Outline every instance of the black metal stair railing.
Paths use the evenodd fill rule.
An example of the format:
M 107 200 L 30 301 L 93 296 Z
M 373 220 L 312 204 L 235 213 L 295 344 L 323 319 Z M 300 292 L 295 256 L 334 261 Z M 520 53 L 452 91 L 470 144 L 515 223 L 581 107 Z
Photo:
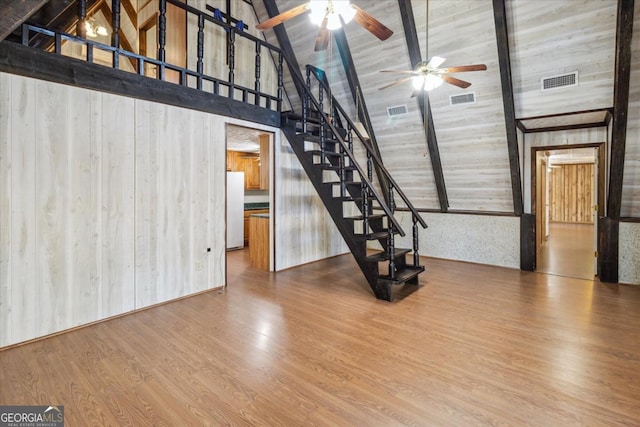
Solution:
M 396 209 L 395 196 L 400 197 L 411 214 L 412 218 L 412 229 L 413 265 L 419 267 L 419 246 L 418 225 L 426 228 L 427 224 L 383 164 L 371 145 L 358 130 L 348 114 L 331 93 L 328 83 L 314 66 L 307 65 L 306 70 L 306 81 L 304 85 L 306 92 L 303 96 L 302 133 L 307 133 L 307 124 L 311 110 L 319 116 L 320 122 L 319 130 L 321 163 L 326 161 L 326 152 L 327 128 L 333 139 L 338 141 L 341 153 L 345 154 L 347 158 L 341 157 L 339 165 L 340 187 L 340 194 L 344 197 L 347 192 L 344 170 L 344 163 L 348 158 L 350 165 L 354 166 L 360 176 L 362 205 L 363 230 L 367 232 L 373 209 L 368 199 L 373 198 L 388 218 L 387 237 L 385 248 L 389 262 L 389 279 L 395 279 L 395 236 L 396 232 L 402 236 L 407 235 L 394 215 Z M 388 201 L 377 191 L 373 184 L 373 163 L 386 178 L 388 183 Z M 366 152 L 366 172 L 361 168 L 353 151 L 356 140 Z M 311 76 L 315 77 L 318 88 L 318 97 L 313 96 Z M 332 118 L 324 110 L 325 106 L 324 97 L 329 96 L 329 101 Z M 346 125 L 346 129 L 341 129 L 336 126 L 337 121 Z

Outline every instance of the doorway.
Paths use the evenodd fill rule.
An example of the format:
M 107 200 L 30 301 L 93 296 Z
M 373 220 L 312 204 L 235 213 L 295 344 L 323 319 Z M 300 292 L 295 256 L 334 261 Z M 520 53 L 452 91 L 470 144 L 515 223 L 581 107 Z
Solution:
M 532 198 L 536 220 L 536 272 L 593 280 L 597 270 L 597 223 L 603 195 L 603 174 L 599 167 L 602 153 L 601 144 L 591 144 L 586 146 L 576 147 L 535 147 L 534 152 L 535 165 L 532 169 L 535 186 L 532 190 Z
M 232 124 L 226 124 L 226 149 L 227 191 L 226 197 L 227 213 L 226 225 L 227 253 L 227 272 L 252 267 L 268 271 L 274 271 L 272 204 L 272 193 L 273 149 L 275 136 L 273 132 Z

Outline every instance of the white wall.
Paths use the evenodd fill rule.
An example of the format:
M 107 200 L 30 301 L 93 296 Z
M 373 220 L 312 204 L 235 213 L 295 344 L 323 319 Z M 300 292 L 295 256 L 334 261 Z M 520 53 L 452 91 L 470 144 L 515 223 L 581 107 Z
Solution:
M 419 254 L 425 256 L 500 266 L 519 269 L 520 263 L 520 218 L 513 216 L 497 216 L 435 213 L 421 213 L 428 226 L 426 230 L 419 227 Z M 397 237 L 396 242 L 396 247 L 412 248 L 412 225 L 410 212 L 398 212 L 397 217 L 406 233 L 406 237 Z
M 637 243 L 640 242 L 640 223 L 634 222 L 620 222 L 619 227 L 619 283 L 640 285 L 640 245 Z

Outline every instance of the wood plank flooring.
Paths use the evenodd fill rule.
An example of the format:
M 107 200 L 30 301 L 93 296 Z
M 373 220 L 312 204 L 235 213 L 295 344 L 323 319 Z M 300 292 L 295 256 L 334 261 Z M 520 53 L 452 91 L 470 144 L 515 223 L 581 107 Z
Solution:
M 588 224 L 550 223 L 548 239 L 541 245 L 537 258 L 537 272 L 586 279 L 594 279 L 594 253 L 595 249 L 594 236 L 594 225 Z
M 317 425 L 352 426 L 435 425 L 640 426 L 640 287 L 606 285 L 598 282 L 436 259 L 423 259 L 427 267 L 420 289 L 391 304 L 375 300 L 350 255 L 337 257 L 275 274 L 250 268 L 246 251 L 228 252 L 229 284 L 227 290 L 210 292 L 29 344 L 0 351 L 0 404 L 65 404 L 66 426 Z

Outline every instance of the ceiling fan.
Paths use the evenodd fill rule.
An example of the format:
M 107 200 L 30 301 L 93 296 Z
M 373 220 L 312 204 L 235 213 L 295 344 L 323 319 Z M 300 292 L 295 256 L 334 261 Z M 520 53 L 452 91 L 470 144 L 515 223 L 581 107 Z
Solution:
M 412 97 L 416 96 L 419 91 L 429 91 L 441 85 L 443 81 L 463 89 L 469 87 L 472 83 L 451 76 L 450 74 L 455 73 L 473 71 L 483 71 L 487 69 L 485 64 L 466 65 L 443 68 L 439 68 L 446 59 L 435 55 L 429 62 L 422 61 L 417 64 L 414 70 L 381 70 L 381 72 L 392 73 L 409 74 L 409 77 L 403 78 L 379 88 L 381 90 L 412 80 L 415 91 L 412 95 Z
M 311 12 L 310 16 L 312 23 L 320 27 L 316 40 L 314 51 L 322 51 L 327 49 L 330 37 L 330 31 L 341 27 L 343 23 L 345 24 L 353 20 L 377 37 L 381 40 L 386 40 L 394 33 L 388 28 L 364 10 L 346 0 L 312 0 L 301 5 L 284 12 L 269 19 L 259 24 L 256 28 L 260 30 L 270 29 L 284 22 L 309 11 Z

